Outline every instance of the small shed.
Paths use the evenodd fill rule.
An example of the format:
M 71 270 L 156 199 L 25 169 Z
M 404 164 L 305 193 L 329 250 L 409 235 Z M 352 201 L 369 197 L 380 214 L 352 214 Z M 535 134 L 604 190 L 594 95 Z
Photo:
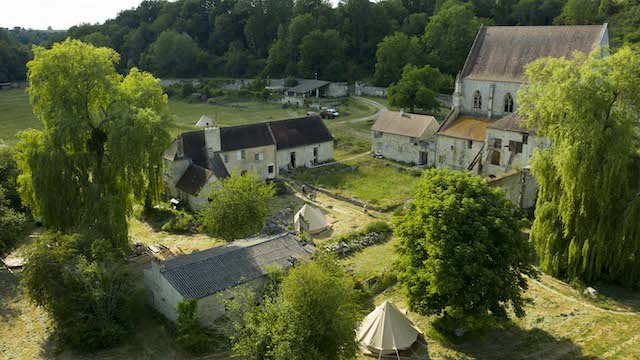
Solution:
M 210 127 L 215 126 L 214 123 L 214 121 L 205 115 L 202 115 L 198 122 L 197 122 L 195 126 L 198 127 Z
M 272 236 L 260 236 L 231 242 L 224 245 L 186 255 L 174 257 L 159 263 L 155 262 L 148 268 L 144 270 L 144 280 L 150 305 L 172 321 L 177 321 L 177 304 L 185 300 L 193 300 L 197 302 L 197 317 L 204 326 L 211 326 L 225 311 L 224 300 L 232 299 L 235 294 L 233 288 L 240 286 L 248 286 L 257 292 L 264 285 L 268 271 L 273 265 L 289 269 L 295 262 L 306 258 L 314 249 L 301 243 L 291 234 L 285 233 Z
M 317 234 L 323 231 L 328 227 L 328 223 L 324 216 L 320 210 L 306 203 L 294 216 L 294 227 L 297 232 L 306 232 L 310 234 Z

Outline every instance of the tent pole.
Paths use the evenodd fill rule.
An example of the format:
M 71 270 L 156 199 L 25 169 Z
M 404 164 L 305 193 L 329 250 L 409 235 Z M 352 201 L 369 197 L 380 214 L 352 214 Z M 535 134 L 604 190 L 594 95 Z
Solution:
M 400 357 L 399 353 L 397 349 L 395 349 L 398 360 L 401 360 Z
M 380 360 L 382 356 L 382 350 L 380 350 L 379 353 L 378 360 Z

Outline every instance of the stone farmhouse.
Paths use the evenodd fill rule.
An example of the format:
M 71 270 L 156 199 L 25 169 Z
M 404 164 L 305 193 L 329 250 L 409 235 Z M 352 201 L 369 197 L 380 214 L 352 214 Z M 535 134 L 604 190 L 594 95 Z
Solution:
M 202 130 L 185 132 L 178 135 L 164 155 L 165 173 L 162 177 L 172 196 L 187 202 L 192 209 L 199 209 L 206 200 L 206 193 L 222 179 L 228 177 L 233 171 L 246 172 L 254 171 L 263 179 L 272 179 L 277 177 L 281 171 L 286 171 L 300 167 L 307 167 L 333 159 L 333 136 L 318 115 L 298 118 L 227 127 L 208 127 Z
M 524 73 L 527 64 L 544 57 L 571 57 L 576 50 L 586 54 L 599 47 L 605 56 L 609 45 L 608 28 L 606 24 L 581 26 L 481 26 L 462 70 L 456 78 L 452 109 L 438 131 L 436 145 L 437 167 L 465 170 L 492 177 L 504 175 L 515 169 L 526 167 L 535 147 L 544 146 L 545 142 L 536 138 L 535 132 L 522 126 L 524 118 L 517 113 L 518 107 L 517 92 L 525 82 Z
M 300 244 L 289 232 L 275 236 L 257 237 L 235 241 L 224 245 L 167 260 L 160 263 L 154 262 L 144 270 L 144 281 L 149 304 L 171 321 L 177 322 L 177 304 L 185 300 L 197 300 L 197 317 L 204 326 L 212 326 L 217 319 L 225 313 L 224 300 L 233 299 L 236 289 L 241 286 L 249 287 L 257 293 L 265 283 L 268 270 L 275 265 L 285 269 L 292 267 L 295 262 L 307 258 L 314 248 Z
M 378 156 L 397 161 L 419 165 L 435 166 L 435 135 L 439 127 L 436 119 L 432 116 L 407 113 L 403 111 L 397 112 L 388 110 L 381 114 L 371 128 L 372 146 L 372 152 L 374 156 Z

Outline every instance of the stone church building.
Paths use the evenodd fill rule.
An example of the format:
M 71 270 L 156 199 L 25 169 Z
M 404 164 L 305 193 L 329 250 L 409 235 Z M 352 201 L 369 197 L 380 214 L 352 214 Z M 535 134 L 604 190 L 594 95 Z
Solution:
M 526 167 L 535 148 L 544 145 L 544 141 L 537 139 L 533 131 L 522 126 L 523 118 L 517 114 L 518 106 L 517 92 L 525 82 L 524 74 L 526 65 L 538 59 L 546 57 L 571 57 L 575 51 L 587 54 L 599 47 L 605 56 L 609 45 L 608 28 L 606 24 L 581 26 L 481 26 L 462 70 L 456 78 L 452 110 L 438 130 L 436 148 L 436 166 L 469 171 L 488 176 L 498 176 L 509 172 L 513 169 Z

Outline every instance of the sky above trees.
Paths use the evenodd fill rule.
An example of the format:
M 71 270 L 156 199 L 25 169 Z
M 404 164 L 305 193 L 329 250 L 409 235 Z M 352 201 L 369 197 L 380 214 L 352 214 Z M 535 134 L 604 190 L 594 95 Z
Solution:
M 143 1 L 141 0 L 45 0 L 22 0 L 18 1 L 2 0 L 2 15 L 0 19 L 0 27 L 11 28 L 18 26 L 25 28 L 44 30 L 50 27 L 55 30 L 65 30 L 72 26 L 82 23 L 101 23 L 108 19 L 115 18 L 120 11 L 136 7 Z

